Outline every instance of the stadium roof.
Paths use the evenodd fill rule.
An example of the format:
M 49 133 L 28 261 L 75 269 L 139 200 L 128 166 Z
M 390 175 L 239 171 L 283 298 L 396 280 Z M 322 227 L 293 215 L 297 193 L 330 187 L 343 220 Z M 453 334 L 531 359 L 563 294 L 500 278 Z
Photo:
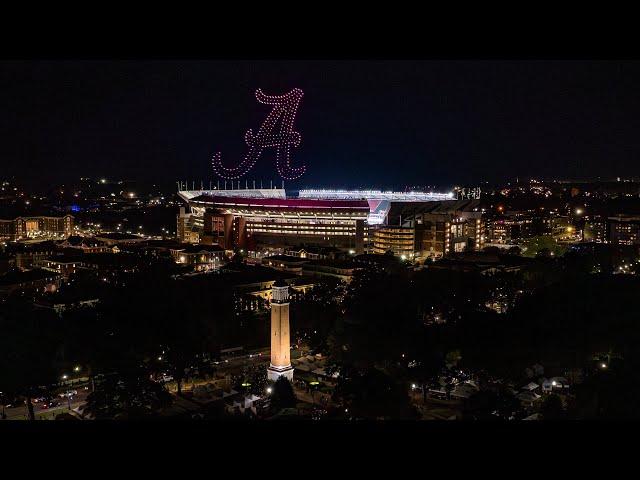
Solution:
M 400 192 L 373 190 L 339 190 L 317 189 L 299 190 L 299 198 L 332 199 L 336 200 L 343 199 L 387 200 L 392 201 L 425 202 L 441 200 L 449 200 L 454 199 L 454 193 L 416 192 L 412 191 L 406 192 Z
M 344 209 L 364 209 L 369 210 L 369 205 L 367 201 L 363 200 L 328 200 L 310 199 L 290 198 L 286 199 L 274 198 L 219 197 L 204 194 L 193 198 L 189 201 L 200 203 L 205 203 L 214 205 L 229 206 L 264 207 L 277 208 L 305 208 Z

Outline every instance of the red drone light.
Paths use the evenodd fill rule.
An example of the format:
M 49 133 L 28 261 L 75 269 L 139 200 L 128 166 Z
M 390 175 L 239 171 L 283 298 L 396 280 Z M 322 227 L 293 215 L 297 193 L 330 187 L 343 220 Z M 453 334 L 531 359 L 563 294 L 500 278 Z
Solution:
M 265 148 L 276 148 L 276 167 L 279 174 L 283 179 L 292 180 L 298 178 L 305 173 L 306 166 L 291 167 L 291 146 L 298 146 L 301 141 L 301 135 L 293 130 L 293 126 L 297 110 L 303 94 L 302 90 L 296 88 L 284 95 L 265 95 L 259 88 L 256 92 L 256 98 L 260 103 L 274 106 L 256 134 L 250 129 L 245 133 L 245 141 L 249 149 L 243 160 L 236 167 L 230 168 L 222 165 L 220 152 L 213 156 L 212 163 L 214 171 L 221 177 L 227 179 L 237 179 L 246 174 L 253 167 Z M 278 120 L 280 121 L 279 130 L 277 126 Z

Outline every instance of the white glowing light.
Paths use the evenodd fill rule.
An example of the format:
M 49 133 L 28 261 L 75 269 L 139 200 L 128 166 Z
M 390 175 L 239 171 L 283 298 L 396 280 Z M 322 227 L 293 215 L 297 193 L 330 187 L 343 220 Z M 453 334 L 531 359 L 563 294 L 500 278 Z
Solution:
M 446 193 L 426 192 L 411 191 L 407 192 L 382 191 L 378 190 L 353 190 L 311 189 L 304 189 L 299 191 L 299 198 L 329 199 L 342 200 L 355 200 L 359 199 L 372 200 L 407 201 L 415 202 L 445 200 L 450 200 L 454 198 L 453 192 Z

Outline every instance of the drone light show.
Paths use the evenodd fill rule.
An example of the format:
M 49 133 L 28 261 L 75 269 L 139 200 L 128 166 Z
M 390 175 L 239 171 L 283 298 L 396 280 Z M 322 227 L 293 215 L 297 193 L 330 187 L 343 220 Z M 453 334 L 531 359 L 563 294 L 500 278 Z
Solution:
M 262 154 L 265 148 L 276 148 L 276 168 L 279 174 L 283 179 L 292 180 L 299 178 L 305 173 L 307 167 L 303 165 L 296 167 L 291 165 L 291 146 L 298 147 L 301 141 L 301 137 L 299 133 L 293 130 L 296 113 L 303 94 L 302 90 L 295 88 L 288 93 L 281 95 L 266 95 L 259 88 L 256 92 L 256 98 L 260 103 L 274 107 L 255 134 L 249 129 L 245 135 L 245 141 L 249 149 L 243 160 L 236 167 L 225 167 L 222 163 L 220 151 L 214 155 L 212 161 L 213 168 L 217 175 L 225 179 L 238 179 L 250 171 Z

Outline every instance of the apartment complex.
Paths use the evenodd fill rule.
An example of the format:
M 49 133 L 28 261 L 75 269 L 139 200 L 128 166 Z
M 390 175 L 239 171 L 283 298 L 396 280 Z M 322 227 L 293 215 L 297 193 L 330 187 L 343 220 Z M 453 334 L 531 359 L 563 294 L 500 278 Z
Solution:
M 13 241 L 34 238 L 65 238 L 72 234 L 74 225 L 74 217 L 70 215 L 66 215 L 61 217 L 44 216 L 26 217 L 18 217 L 14 219 L 6 220 L 0 220 L 0 239 L 7 239 Z

